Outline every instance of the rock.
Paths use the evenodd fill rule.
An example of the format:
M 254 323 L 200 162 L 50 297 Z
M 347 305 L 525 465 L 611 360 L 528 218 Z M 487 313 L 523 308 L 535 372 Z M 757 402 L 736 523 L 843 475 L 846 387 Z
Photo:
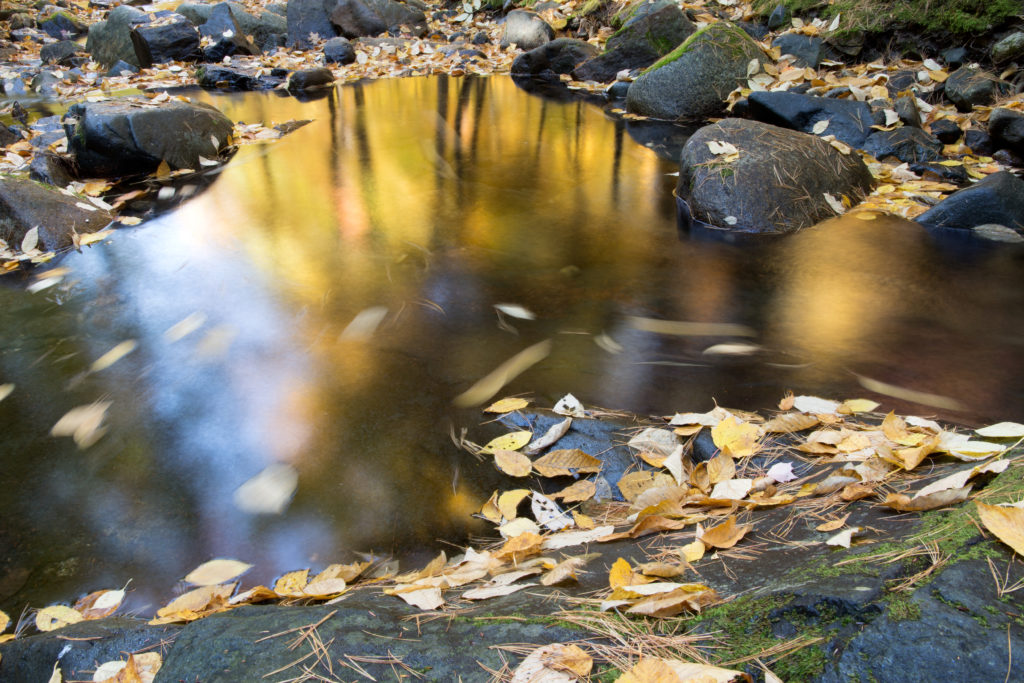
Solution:
M 988 123 L 988 131 L 995 149 L 1007 149 L 1019 156 L 1024 156 L 1024 115 L 1016 111 L 1004 108 L 997 108 L 991 112 Z
M 336 37 L 327 41 L 323 44 L 322 51 L 325 57 L 327 63 L 349 64 L 354 62 L 356 59 L 355 49 L 347 39 L 343 37 Z
M 211 65 L 201 65 L 196 72 L 197 84 L 201 87 L 211 89 L 220 88 L 241 91 L 250 91 L 260 89 L 259 81 L 255 76 L 235 68 Z
M 917 162 L 934 161 L 940 159 L 943 145 L 937 138 L 921 129 L 906 126 L 902 126 L 890 131 L 875 131 L 868 136 L 863 146 L 863 150 L 880 160 L 890 157 L 894 157 L 904 162 Z
M 987 132 L 978 128 L 969 128 L 964 134 L 964 144 L 970 148 L 974 154 L 991 154 L 994 150 L 991 138 Z
M 215 43 L 203 49 L 203 60 L 214 63 L 221 62 L 226 56 L 243 55 L 255 55 L 260 54 L 261 50 L 246 34 L 237 20 L 233 8 L 227 3 L 220 3 L 213 8 L 208 20 L 199 27 L 200 34 L 215 39 Z
M 36 19 L 32 14 L 20 12 L 12 15 L 9 20 L 9 27 L 11 31 L 14 31 L 27 28 L 36 28 Z
M 84 35 L 89 28 L 68 11 L 59 11 L 52 14 L 39 22 L 38 28 L 48 35 L 59 40 L 64 40 Z
M 42 46 L 40 53 L 40 58 L 44 64 L 56 64 L 64 66 L 77 66 L 84 62 L 85 51 L 81 46 L 73 41 L 67 40 Z
M 947 68 L 954 69 L 958 68 L 968 61 L 967 49 L 961 46 L 946 49 L 941 53 L 941 57 Z
M 676 4 L 668 0 L 661 0 L 657 3 L 640 5 L 622 28 L 608 39 L 603 53 L 586 62 L 575 70 L 574 77 L 580 80 L 603 82 L 614 81 L 618 73 L 624 70 L 631 71 L 644 68 L 652 64 L 660 57 L 670 52 L 696 31 L 695 27 Z
M 195 12 L 196 17 L 203 18 L 205 14 L 205 21 L 196 21 L 194 17 L 178 12 L 187 17 L 193 24 L 197 26 L 201 35 L 216 38 L 228 32 L 235 33 L 242 31 L 230 4 L 225 1 L 212 6 L 209 11 Z
M 922 128 L 922 122 L 916 99 L 913 95 L 906 94 L 897 97 L 894 104 L 894 108 L 902 123 L 907 126 L 918 128 Z
M 10 245 L 19 246 L 30 228 L 38 226 L 39 248 L 44 251 L 55 251 L 73 246 L 72 233 L 83 234 L 99 231 L 111 222 L 112 216 L 107 212 L 98 208 L 94 211 L 82 208 L 79 204 L 84 203 L 82 199 L 68 195 L 32 180 L 0 177 L 0 237 Z
M 736 24 L 739 27 L 751 37 L 755 40 L 760 41 L 766 39 L 770 32 L 766 25 L 747 21 L 737 21 Z
M 726 119 L 718 123 L 703 127 L 690 138 L 682 151 L 676 195 L 689 202 L 690 214 L 697 219 L 715 226 L 756 233 L 777 233 L 792 232 L 837 215 L 825 197 L 826 192 L 839 200 L 844 194 L 855 203 L 871 189 L 872 177 L 864 163 L 854 154 L 844 155 L 820 138 L 756 121 L 737 119 Z M 737 148 L 739 157 L 728 162 L 711 151 L 708 142 L 727 142 Z
M 997 224 L 1009 227 L 1019 232 L 1024 231 L 1024 182 L 1009 172 L 1003 171 L 988 176 L 974 185 L 957 191 L 917 218 L 917 222 L 927 227 L 969 229 L 982 224 Z
M 394 0 L 339 0 L 330 16 L 331 21 L 337 28 L 340 34 L 350 39 L 365 36 L 373 36 L 388 31 L 404 30 L 418 36 L 427 35 L 426 15 L 420 10 Z
M 292 93 L 325 87 L 331 85 L 334 80 L 333 74 L 329 69 L 323 68 L 315 68 L 297 71 L 291 74 L 288 80 L 287 90 Z
M 920 175 L 925 179 L 933 179 L 943 182 L 948 182 L 953 183 L 959 186 L 965 186 L 969 181 L 969 177 L 963 166 L 945 166 L 940 163 L 932 162 L 926 162 L 922 163 L 911 163 L 908 168 L 913 172 Z M 935 176 L 932 178 L 927 176 Z
M 624 100 L 627 94 L 629 86 L 629 82 L 625 81 L 616 81 L 609 86 L 605 91 L 606 98 L 610 100 Z
M 287 46 L 306 50 L 314 44 L 313 35 L 322 40 L 338 35 L 330 19 L 330 15 L 336 4 L 336 0 L 289 0 L 287 4 Z
M 490 43 L 490 35 L 483 31 L 478 31 L 473 37 L 471 42 L 475 45 L 484 45 Z
M 68 109 L 65 120 L 69 153 L 73 156 L 81 177 L 116 177 L 154 171 L 163 160 L 173 169 L 199 168 L 199 157 L 215 158 L 226 145 L 232 130 L 232 123 L 226 116 L 212 106 L 173 100 L 156 105 L 135 100 L 77 103 Z
M 773 10 L 768 17 L 767 25 L 770 30 L 776 30 L 784 26 L 788 26 L 791 21 L 792 15 L 789 9 L 782 4 L 778 4 Z
M 988 105 L 995 99 L 997 92 L 997 80 L 994 75 L 977 67 L 963 66 L 952 73 L 946 81 L 944 91 L 947 98 L 961 112 L 970 112 L 975 105 Z
M 58 187 L 66 187 L 75 179 L 71 164 L 65 158 L 51 152 L 43 151 L 34 156 L 29 167 L 30 179 Z
M 119 77 L 132 74 L 139 72 L 139 67 L 120 60 L 111 66 L 105 75 L 108 77 Z
M 136 56 L 140 67 L 148 68 L 154 64 L 176 61 L 194 61 L 200 54 L 200 35 L 195 26 L 184 16 L 172 13 L 169 17 L 162 17 L 146 23 L 133 26 L 130 35 L 135 48 Z
M 861 147 L 872 130 L 871 126 L 875 123 L 870 107 L 865 102 L 817 97 L 785 92 L 753 92 L 748 98 L 748 115 L 759 121 L 811 134 L 815 125 L 824 120 L 830 122 L 820 135 L 835 135 L 836 139 L 854 147 Z
M 1024 31 L 1014 31 L 1001 39 L 992 46 L 991 53 L 992 60 L 996 65 L 1016 59 L 1024 55 Z
M 796 58 L 794 64 L 798 66 L 817 68 L 824 57 L 824 45 L 822 40 L 817 37 L 794 33 L 787 33 L 779 36 L 772 41 L 772 48 L 779 48 L 781 55 L 792 55 Z
M 270 5 L 257 17 L 247 11 L 244 6 L 236 2 L 225 2 L 212 5 L 207 4 L 185 3 L 179 6 L 176 11 L 185 16 L 198 27 L 202 35 L 211 35 L 216 32 L 218 21 L 204 31 L 204 24 L 210 21 L 221 5 L 230 8 L 232 15 L 241 27 L 243 35 L 251 36 L 256 45 L 262 46 L 274 36 L 284 36 L 287 32 L 287 21 L 284 17 L 285 8 L 278 5 L 278 11 L 273 11 Z M 217 17 L 224 17 L 222 13 Z
M 215 43 L 202 50 L 202 61 L 213 63 L 218 63 L 228 56 L 240 55 L 244 56 L 261 54 L 261 50 L 243 33 L 224 35 Z
M 504 31 L 500 45 L 504 49 L 514 44 L 521 50 L 528 51 L 540 46 L 554 39 L 554 30 L 540 16 L 533 12 L 525 10 L 512 10 L 506 17 Z
M 42 71 L 34 75 L 30 83 L 30 88 L 33 92 L 47 96 L 52 96 L 56 95 L 56 86 L 62 81 L 55 74 L 49 71 Z
M 111 10 L 106 21 L 94 23 L 89 28 L 86 49 L 96 61 L 106 68 L 121 60 L 135 66 L 140 66 L 131 37 L 131 30 L 134 25 L 147 22 L 149 17 L 143 12 L 127 5 L 120 5 Z
M 596 47 L 584 41 L 567 38 L 559 38 L 517 56 L 513 62 L 510 70 L 512 75 L 522 75 L 539 76 L 571 73 L 578 65 L 595 56 L 598 52 Z
M 944 144 L 952 144 L 958 141 L 962 134 L 960 127 L 953 121 L 949 119 L 939 119 L 932 122 L 929 127 L 932 134 Z
M 763 63 L 765 57 L 759 46 L 744 32 L 727 21 L 712 24 L 694 33 L 682 44 L 649 68 L 630 85 L 626 101 L 627 110 L 633 113 L 665 119 L 703 118 L 722 112 L 727 95 L 746 80 L 748 63 L 753 59 Z
M 5 147 L 22 139 L 20 135 L 6 125 L 0 124 L 0 147 Z

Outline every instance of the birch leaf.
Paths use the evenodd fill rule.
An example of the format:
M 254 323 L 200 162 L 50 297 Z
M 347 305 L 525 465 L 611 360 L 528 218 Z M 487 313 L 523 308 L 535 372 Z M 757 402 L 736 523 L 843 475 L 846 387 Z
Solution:
M 35 624 L 38 630 L 43 632 L 47 632 L 55 630 L 71 624 L 79 623 L 83 620 L 83 616 L 75 609 L 62 605 L 53 605 L 42 609 L 37 612 L 35 619 Z
M 560 399 L 553 408 L 553 412 L 563 415 L 574 417 L 584 418 L 587 416 L 584 408 L 580 401 L 570 393 Z
M 492 440 L 480 450 L 480 454 L 492 454 L 498 450 L 508 450 L 517 451 L 528 443 L 532 437 L 532 432 L 525 430 L 508 433 L 497 437 Z
M 529 475 L 532 471 L 532 464 L 529 458 L 518 451 L 499 449 L 494 452 L 495 466 L 502 472 L 514 477 L 524 477 Z
M 508 585 L 486 585 L 466 591 L 462 595 L 463 599 L 474 600 L 481 600 L 508 595 L 528 587 L 539 585 L 533 581 L 531 583 Z
M 751 529 L 751 525 L 737 525 L 736 520 L 734 516 L 729 516 L 724 522 L 708 529 L 699 535 L 699 539 L 704 545 L 720 549 L 727 549 L 732 547 L 741 540 L 746 533 Z
M 606 525 L 587 530 L 564 532 L 548 536 L 543 541 L 543 548 L 546 550 L 555 550 L 594 542 L 614 532 L 614 526 L 610 525 Z
M 590 455 L 579 449 L 561 449 L 550 452 L 533 462 L 533 469 L 544 477 L 572 476 L 578 473 L 595 473 L 600 472 L 602 461 Z
M 596 494 L 596 484 L 590 480 L 580 480 L 570 485 L 561 491 L 551 496 L 552 499 L 560 499 L 564 503 L 582 502 L 591 498 Z
M 1004 543 L 1009 546 L 1019 555 L 1024 555 L 1024 508 L 993 505 L 986 504 L 976 501 L 977 509 L 981 520 L 985 527 Z
M 759 430 L 755 425 L 742 421 L 735 417 L 731 417 L 718 423 L 712 430 L 712 437 L 715 445 L 728 455 L 735 458 L 745 457 L 754 454 L 758 449 L 757 441 L 759 434 Z
M 917 495 L 912 498 L 904 494 L 889 494 L 882 504 L 887 507 L 903 512 L 930 510 L 962 502 L 967 499 L 972 487 L 969 483 L 968 485 L 959 488 L 945 489 L 932 492 L 922 495 Z
M 250 569 L 253 565 L 231 559 L 215 559 L 205 563 L 190 572 L 184 579 L 188 583 L 198 586 L 206 586 L 224 583 L 235 578 Z
M 829 538 L 824 542 L 828 545 L 846 548 L 850 548 L 852 540 L 852 535 L 860 531 L 862 527 L 850 527 Z
M 797 412 L 779 414 L 761 426 L 765 433 L 790 433 L 810 428 L 819 424 L 819 420 L 815 415 Z
M 525 450 L 528 454 L 535 454 L 555 444 L 568 430 L 572 423 L 572 417 L 567 417 L 566 419 L 551 426 L 543 436 L 529 443 Z
M 571 526 L 573 522 L 570 516 L 563 510 L 551 499 L 537 492 L 532 492 L 531 508 L 535 518 L 541 525 L 552 531 L 558 531 L 564 528 Z
M 487 413 L 503 414 L 523 409 L 529 405 L 529 401 L 525 399 L 516 397 L 512 397 L 502 399 L 492 404 L 483 410 Z
M 532 493 L 526 489 L 517 489 L 500 494 L 497 500 L 497 507 L 504 519 L 511 520 L 516 518 L 518 507 L 522 500 Z
M 980 436 L 987 438 L 1019 438 L 1024 437 L 1024 424 L 1009 422 L 1002 422 L 975 430 Z

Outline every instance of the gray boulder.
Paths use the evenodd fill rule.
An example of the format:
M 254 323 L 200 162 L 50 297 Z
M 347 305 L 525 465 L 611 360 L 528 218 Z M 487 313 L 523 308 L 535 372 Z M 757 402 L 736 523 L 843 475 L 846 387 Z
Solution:
M 718 123 L 701 128 L 687 142 L 682 151 L 676 196 L 688 202 L 692 218 L 723 228 L 759 233 L 779 233 L 792 232 L 837 215 L 825 197 L 826 192 L 839 200 L 844 194 L 855 204 L 871 189 L 872 176 L 860 158 L 853 154 L 845 155 L 818 137 L 750 120 L 726 119 Z M 728 155 L 711 151 L 715 143 L 729 143 L 738 150 L 738 158 L 728 160 Z
M 69 153 L 73 156 L 81 177 L 117 177 L 154 171 L 165 160 L 171 169 L 200 168 L 199 157 L 214 158 L 225 148 L 232 129 L 232 123 L 224 114 L 212 106 L 173 100 L 157 105 L 144 100 L 120 100 L 103 102 L 76 104 L 69 108 L 64 120 Z
M 349 40 L 343 37 L 336 37 L 326 41 L 323 45 L 322 50 L 326 63 L 350 64 L 356 60 L 356 56 L 355 49 L 349 41 Z
M 331 85 L 334 80 L 332 72 L 326 68 L 321 67 L 296 71 L 289 76 L 287 83 L 287 90 L 292 93 L 298 93 L 310 90 L 321 89 Z
M 811 134 L 819 122 L 828 120 L 828 125 L 821 135 L 834 135 L 836 139 L 855 147 L 861 147 L 872 130 L 871 126 L 876 123 L 869 106 L 864 102 L 826 98 L 787 92 L 752 92 L 748 98 L 748 115 L 759 121 Z
M 567 38 L 559 38 L 527 52 L 520 54 L 513 62 L 510 70 L 512 75 L 524 75 L 537 76 L 561 74 L 569 74 L 580 64 L 593 57 L 597 54 L 597 48 L 584 41 Z
M 668 53 L 696 31 L 696 27 L 688 20 L 678 5 L 670 0 L 660 0 L 656 3 L 640 5 L 621 29 L 608 39 L 604 52 L 578 67 L 574 73 L 575 79 L 602 82 L 612 82 L 620 71 L 642 69 L 652 64 L 660 57 Z
M 125 5 L 120 5 L 111 10 L 106 21 L 96 22 L 89 27 L 86 48 L 95 61 L 108 68 L 120 60 L 136 66 L 140 66 L 131 37 L 131 28 L 137 24 L 145 23 L 150 20 L 145 13 L 135 8 Z
M 172 14 L 149 22 L 133 25 L 130 34 L 140 68 L 148 68 L 154 64 L 176 61 L 192 61 L 200 55 L 200 36 L 198 30 L 185 16 Z
M 724 21 L 709 25 L 693 34 L 681 45 L 650 67 L 630 85 L 626 99 L 627 110 L 633 113 L 664 119 L 702 118 L 722 113 L 729 92 L 746 82 L 748 62 L 754 59 L 763 64 L 765 56 L 758 44 L 737 26 Z
M 337 4 L 331 13 L 330 19 L 341 35 L 350 39 L 366 36 L 375 36 L 390 30 L 405 30 L 419 36 L 426 35 L 426 15 L 420 10 L 394 0 L 337 0 Z
M 1024 115 L 1016 111 L 1004 108 L 997 108 L 991 112 L 988 123 L 988 132 L 996 148 L 1007 149 L 1018 155 L 1024 156 Z
M 201 35 L 212 35 L 216 33 L 223 33 L 223 29 L 228 27 L 223 21 L 225 14 L 221 7 L 230 8 L 231 14 L 240 26 L 243 34 L 250 36 L 255 43 L 261 46 L 274 37 L 287 34 L 287 22 L 283 15 L 270 10 L 269 6 L 258 17 L 248 12 L 242 4 L 235 2 L 223 2 L 218 4 L 184 3 L 177 8 L 176 12 L 185 16 L 200 29 Z M 204 25 L 211 22 L 209 27 Z
M 58 40 L 63 40 L 77 37 L 86 33 L 88 27 L 79 20 L 72 14 L 65 10 L 58 10 L 50 14 L 38 22 L 38 28 L 48 35 Z
M 988 105 L 996 98 L 998 80 L 994 75 L 977 67 L 963 66 L 952 73 L 946 81 L 944 91 L 947 98 L 961 112 L 970 112 L 975 105 Z
M 1006 36 L 994 44 L 991 49 L 991 56 L 994 63 L 999 64 L 1013 60 L 1018 58 L 1024 56 L 1024 32 L 1020 31 L 1016 31 Z
M 38 243 L 40 250 L 55 251 L 73 246 L 72 233 L 84 234 L 96 232 L 107 226 L 113 217 L 107 212 L 98 208 L 94 211 L 82 208 L 79 203 L 89 204 L 78 197 L 70 196 L 32 180 L 0 177 L 0 238 L 13 247 L 19 247 L 28 231 L 38 226 Z
M 286 46 L 301 49 L 307 49 L 315 43 L 313 36 L 317 37 L 322 41 L 336 36 L 337 32 L 331 22 L 330 16 L 338 0 L 289 0 L 287 4 L 287 37 Z
M 1003 171 L 988 176 L 974 185 L 954 192 L 941 202 L 917 218 L 917 222 L 927 227 L 970 229 L 980 225 L 993 224 L 1003 225 L 1024 235 L 1024 182 L 1009 172 Z
M 820 38 L 797 33 L 787 33 L 779 36 L 772 41 L 772 48 L 779 48 L 781 55 L 791 55 L 795 57 L 794 64 L 798 66 L 817 68 L 824 57 L 824 43 Z
M 919 128 L 904 126 L 888 131 L 876 131 L 870 134 L 864 143 L 863 150 L 880 160 L 890 157 L 894 157 L 900 161 L 912 163 L 934 161 L 941 158 L 942 142 L 937 138 Z
M 40 58 L 43 64 L 56 64 L 64 66 L 77 66 L 85 61 L 85 52 L 83 48 L 73 41 L 65 40 L 42 46 L 40 53 Z
M 525 52 L 540 46 L 554 39 L 554 29 L 534 12 L 523 10 L 513 10 L 506 16 L 504 32 L 500 44 L 501 48 L 507 48 L 514 44 Z

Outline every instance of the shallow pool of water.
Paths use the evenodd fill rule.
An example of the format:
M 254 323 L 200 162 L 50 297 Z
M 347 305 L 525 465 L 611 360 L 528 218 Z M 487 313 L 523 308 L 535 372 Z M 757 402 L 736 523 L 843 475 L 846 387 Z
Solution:
M 970 422 L 1023 417 L 1024 261 L 1019 250 L 978 248 L 937 240 L 913 224 L 887 219 L 836 221 L 786 238 L 737 244 L 678 232 L 672 193 L 675 167 L 633 139 L 650 140 L 650 131 L 628 127 L 589 103 L 553 101 L 522 92 L 508 78 L 395 80 L 341 88 L 311 103 L 264 94 L 199 95 L 244 122 L 315 121 L 272 145 L 242 147 L 211 187 L 172 212 L 57 263 L 69 271 L 59 284 L 36 292 L 12 277 L 0 287 L 0 384 L 13 383 L 16 390 L 0 403 L 0 606 L 10 612 L 133 581 L 132 607 L 149 611 L 170 598 L 176 581 L 207 558 L 232 557 L 254 563 L 247 585 L 292 569 L 354 559 L 357 550 L 419 559 L 481 530 L 469 516 L 504 478 L 453 445 L 450 433 L 481 422 L 478 410 L 453 408 L 453 398 L 525 347 L 551 339 L 551 354 L 512 381 L 499 395 L 525 393 L 545 407 L 570 391 L 586 404 L 653 414 L 727 406 L 767 410 L 788 390 L 836 397 L 871 396 L 890 408 Z M 298 472 L 296 496 L 281 514 L 254 514 L 238 508 L 235 491 L 275 462 Z M 48 432 L 68 409 L 107 400 L 106 433 L 88 449 Z M 108 368 L 89 373 L 91 363 L 125 339 L 138 343 L 134 351 Z M 651 320 L 734 325 L 743 335 L 704 334 Z M 759 350 L 742 356 L 704 353 L 720 343 L 756 345 Z M 498 313 L 502 303 L 526 307 L 533 321 Z M 870 379 L 920 403 L 872 393 Z

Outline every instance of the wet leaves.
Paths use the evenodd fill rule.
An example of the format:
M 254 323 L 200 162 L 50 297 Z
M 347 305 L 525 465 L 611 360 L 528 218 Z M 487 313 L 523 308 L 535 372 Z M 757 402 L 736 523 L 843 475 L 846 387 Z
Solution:
M 95 444 L 107 432 L 103 424 L 106 414 L 112 403 L 111 401 L 98 401 L 94 403 L 77 407 L 70 410 L 51 428 L 51 434 L 56 437 L 72 437 L 76 445 L 81 449 L 86 449 Z
M 53 605 L 42 609 L 36 613 L 35 622 L 36 627 L 39 631 L 46 632 L 58 629 L 68 625 L 78 623 L 84 620 L 83 614 L 72 608 L 62 605 Z
M 480 451 L 481 454 L 494 454 L 497 450 L 516 451 L 529 443 L 532 438 L 532 432 L 523 430 L 509 433 L 495 438 L 486 444 Z
M 595 473 L 601 470 L 601 461 L 579 449 L 562 449 L 550 452 L 533 462 L 533 468 L 544 477 L 572 476 L 576 474 Z

